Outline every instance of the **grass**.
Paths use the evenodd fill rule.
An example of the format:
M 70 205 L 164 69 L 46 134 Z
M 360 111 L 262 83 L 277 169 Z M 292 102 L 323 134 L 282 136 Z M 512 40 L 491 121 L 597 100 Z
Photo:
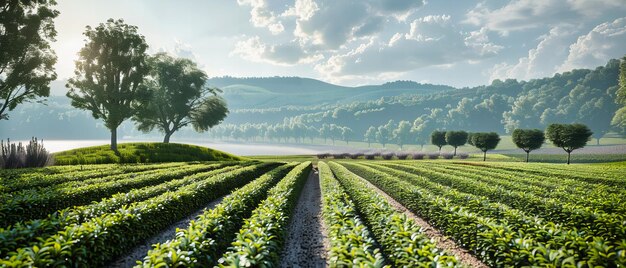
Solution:
M 244 158 L 216 150 L 204 147 L 192 145 L 171 143 L 167 144 L 163 143 L 124 143 L 118 145 L 119 156 L 115 154 L 108 145 L 97 146 L 81 148 L 55 153 L 54 156 L 56 165 L 89 164 L 124 163 L 148 163 L 171 162 L 206 161 L 232 161 L 245 160 Z
M 613 162 L 626 161 L 626 154 L 577 154 L 573 153 L 571 156 L 571 163 L 594 163 Z M 530 153 L 530 162 L 555 163 L 565 163 L 567 158 L 567 154 L 534 154 Z M 509 157 L 520 159 L 520 161 L 525 161 L 527 155 L 523 154 L 504 154 Z

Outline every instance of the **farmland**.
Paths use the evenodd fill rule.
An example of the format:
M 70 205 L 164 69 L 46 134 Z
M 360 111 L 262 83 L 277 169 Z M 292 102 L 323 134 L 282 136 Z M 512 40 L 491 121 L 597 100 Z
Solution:
M 0 267 L 53 266 L 84 267 L 160 267 L 303 266 L 324 263 L 330 266 L 391 267 L 497 267 L 516 266 L 571 267 L 617 267 L 626 265 L 626 163 L 564 165 L 541 163 L 453 161 L 441 160 L 392 160 L 334 159 L 282 162 L 269 160 L 263 161 L 232 161 L 126 164 L 75 165 L 0 171 Z

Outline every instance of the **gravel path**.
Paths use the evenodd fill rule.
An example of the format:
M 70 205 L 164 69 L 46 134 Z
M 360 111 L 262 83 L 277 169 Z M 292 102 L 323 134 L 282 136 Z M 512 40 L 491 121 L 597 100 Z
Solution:
M 299 198 L 290 223 L 288 227 L 287 235 L 283 251 L 281 255 L 281 260 L 280 267 L 326 267 L 327 252 L 330 246 L 326 234 L 327 233 L 323 223 L 321 205 L 321 192 L 319 178 L 317 170 L 313 170 L 310 174 Z
M 365 182 L 373 189 L 386 198 L 389 203 L 397 210 L 404 213 L 408 217 L 414 220 L 417 225 L 421 227 L 425 235 L 433 240 L 438 248 L 445 250 L 457 257 L 460 262 L 468 267 L 476 267 L 487 268 L 488 266 L 483 263 L 469 252 L 456 244 L 453 240 L 441 233 L 440 231 L 433 227 L 423 219 L 410 211 L 405 207 L 383 191 L 365 179 L 360 178 Z
M 131 250 L 125 255 L 110 263 L 107 267 L 113 267 L 117 268 L 126 267 L 132 267 L 136 265 L 136 260 L 143 260 L 147 253 L 152 247 L 153 244 L 166 242 L 168 240 L 175 238 L 177 228 L 184 229 L 188 227 L 191 220 L 194 220 L 198 215 L 202 214 L 204 210 L 211 209 L 222 201 L 226 196 L 221 197 L 208 203 L 205 207 L 198 210 L 191 214 L 187 217 L 171 225 L 160 233 L 150 238 L 144 243 L 137 246 Z

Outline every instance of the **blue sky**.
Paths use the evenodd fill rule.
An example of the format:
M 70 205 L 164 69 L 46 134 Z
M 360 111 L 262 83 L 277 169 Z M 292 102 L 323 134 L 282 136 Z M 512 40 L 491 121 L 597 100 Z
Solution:
M 56 70 L 61 80 L 72 76 L 77 51 L 85 44 L 82 34 L 86 25 L 96 25 L 110 18 L 121 18 L 130 24 L 136 25 L 149 43 L 151 53 L 162 51 L 194 59 L 211 76 L 298 76 L 314 78 L 342 85 L 378 84 L 399 79 L 461 87 L 487 84 L 494 79 L 514 78 L 524 80 L 547 76 L 577 68 L 593 68 L 611 59 L 626 56 L 626 0 L 578 0 L 444 1 L 387 0 L 366 1 L 350 0 L 217 0 L 206 1 L 100 0 L 60 1 L 57 7 L 61 14 L 56 21 L 58 36 L 53 46 L 59 57 Z

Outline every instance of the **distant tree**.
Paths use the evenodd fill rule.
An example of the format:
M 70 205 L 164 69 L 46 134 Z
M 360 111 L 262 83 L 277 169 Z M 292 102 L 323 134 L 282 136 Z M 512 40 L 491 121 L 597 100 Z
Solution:
M 67 86 L 70 91 L 66 94 L 72 101 L 74 107 L 90 111 L 94 118 L 103 120 L 106 126 L 111 132 L 111 149 L 117 153 L 117 128 L 124 121 L 132 117 L 137 112 L 133 107 L 143 98 L 147 96 L 145 88 L 141 85 L 149 70 L 146 61 L 147 56 L 146 51 L 148 47 L 143 36 L 137 33 L 137 27 L 126 24 L 121 20 L 111 19 L 95 28 L 87 26 L 84 34 L 87 38 L 87 42 L 79 53 L 79 58 L 76 62 L 75 77 L 69 79 Z
M 474 144 L 472 139 L 474 134 L 475 133 L 469 132 L 468 133 L 467 143 L 470 145 L 475 146 L 475 144 Z
M 481 150 L 484 154 L 483 161 L 486 161 L 486 151 L 495 149 L 500 141 L 500 137 L 497 133 L 493 132 L 487 133 L 472 133 L 471 138 L 471 143 L 469 138 L 467 142 Z
M 440 131 L 436 130 L 431 133 L 431 143 L 439 148 L 439 152 L 441 152 L 441 148 L 446 145 L 447 145 L 446 138 L 446 132 L 444 131 Z
M 50 90 L 49 83 L 57 78 L 54 68 L 57 58 L 50 45 L 57 34 L 53 19 L 59 15 L 58 11 L 52 8 L 57 3 L 53 0 L 9 0 L 0 2 L 0 120 L 9 120 L 8 112 L 16 108 L 18 104 L 49 96 Z
M 343 140 L 348 144 L 350 139 L 351 139 L 353 134 L 353 130 L 351 128 L 347 127 L 342 127 L 341 130 L 341 135 Z
M 391 140 L 393 132 L 394 121 L 393 120 L 389 120 L 386 125 L 379 126 L 377 131 L 376 138 L 378 142 L 382 144 L 383 148 L 385 148 L 386 144 Z
M 331 124 L 330 127 L 330 137 L 332 141 L 332 144 L 335 145 L 335 140 L 340 139 L 341 139 L 342 131 L 342 127 L 335 124 Z
M 611 121 L 611 124 L 619 129 L 621 133 L 626 135 L 626 55 L 620 60 L 619 71 L 619 76 L 618 81 L 619 87 L 616 94 L 615 102 L 621 107 L 615 113 Z
M 524 151 L 527 155 L 526 162 L 529 162 L 529 153 L 534 150 L 539 149 L 545 141 L 545 137 L 543 131 L 536 129 L 515 129 L 512 134 L 512 139 L 516 146 Z
M 400 121 L 397 128 L 393 131 L 393 136 L 395 139 L 401 150 L 403 149 L 403 145 L 411 141 L 412 139 L 411 131 L 412 125 L 409 121 Z
M 144 132 L 149 132 L 156 128 L 161 132 L 165 134 L 163 142 L 168 144 L 173 133 L 188 125 L 193 125 L 194 129 L 201 131 L 206 130 L 222 121 L 226 116 L 228 112 L 225 101 L 216 95 L 219 89 L 205 87 L 207 76 L 205 72 L 199 69 L 192 60 L 181 58 L 174 58 L 164 53 L 159 53 L 147 60 L 150 68 L 150 72 L 144 83 L 150 93 L 150 97 L 144 100 L 137 108 L 137 112 L 132 118 L 137 124 L 138 129 Z M 250 125 L 244 125 L 243 136 L 247 139 L 256 137 L 255 128 Z
M 327 141 L 327 138 L 330 137 L 331 134 L 330 127 L 328 124 L 323 124 L 319 131 L 319 135 L 324 139 L 324 143 L 328 142 Z
M 368 144 L 368 148 L 371 147 L 371 143 L 374 142 L 376 142 L 376 136 L 377 130 L 374 126 L 370 126 L 364 135 L 364 139 Z
M 468 133 L 464 131 L 448 131 L 445 133 L 445 137 L 446 143 L 454 147 L 454 154 L 452 155 L 456 156 L 457 148 L 466 144 L 467 142 L 468 137 Z
M 547 138 L 556 146 L 561 148 L 568 153 L 567 164 L 570 164 L 570 158 L 571 152 L 577 149 L 584 147 L 590 139 L 593 133 L 591 131 L 588 127 L 582 124 L 552 124 L 547 127 L 546 134 Z

